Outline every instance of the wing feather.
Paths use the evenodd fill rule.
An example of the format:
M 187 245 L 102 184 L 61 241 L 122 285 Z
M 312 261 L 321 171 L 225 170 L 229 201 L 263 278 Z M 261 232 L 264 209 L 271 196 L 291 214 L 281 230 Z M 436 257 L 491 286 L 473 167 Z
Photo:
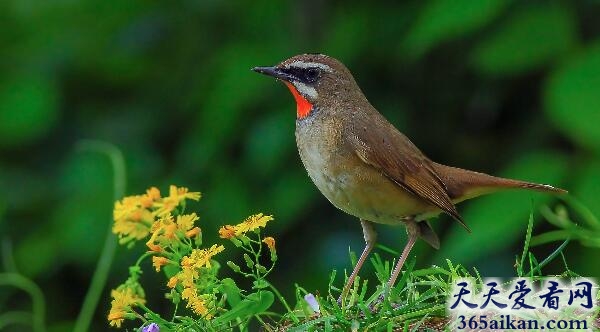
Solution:
M 353 135 L 349 141 L 357 156 L 364 162 L 379 170 L 392 181 L 402 188 L 442 210 L 463 225 L 470 232 L 449 196 L 445 185 L 433 167 L 431 161 L 405 136 L 382 117 L 383 121 L 368 124 L 358 121 Z

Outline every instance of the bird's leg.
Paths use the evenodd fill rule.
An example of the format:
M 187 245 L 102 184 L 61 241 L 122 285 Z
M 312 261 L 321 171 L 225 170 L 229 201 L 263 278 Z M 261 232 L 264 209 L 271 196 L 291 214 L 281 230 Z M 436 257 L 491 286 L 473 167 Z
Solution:
M 405 221 L 408 237 L 408 241 L 404 248 L 402 253 L 387 284 L 387 288 L 386 292 L 389 292 L 393 286 L 407 258 L 419 235 L 419 227 L 414 219 L 411 218 Z
M 338 301 L 340 303 L 347 294 L 350 289 L 353 285 L 354 281 L 366 259 L 373 248 L 376 242 L 377 234 L 374 229 L 371 222 L 361 219 L 361 225 L 363 230 L 363 234 L 366 245 L 349 278 L 343 289 Z

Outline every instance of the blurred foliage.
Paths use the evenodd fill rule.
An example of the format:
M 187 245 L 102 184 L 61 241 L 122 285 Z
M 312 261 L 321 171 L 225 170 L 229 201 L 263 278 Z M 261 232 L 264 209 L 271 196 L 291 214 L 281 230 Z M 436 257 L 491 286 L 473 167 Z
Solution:
M 410 30 L 404 46 L 408 52 L 415 56 L 420 56 L 438 43 L 465 35 L 484 26 L 501 13 L 511 1 L 505 0 L 481 1 L 476 1 L 462 0 L 458 1 L 452 0 L 433 0 L 426 4 L 421 11 L 418 18 Z
M 545 99 L 549 117 L 565 135 L 582 146 L 600 150 L 600 131 L 595 124 L 600 122 L 600 93 L 593 87 L 600 83 L 600 46 L 595 44 L 569 62 L 557 69 L 550 78 L 547 87 Z
M 363 245 L 358 222 L 331 207 L 310 182 L 297 157 L 294 141 L 294 104 L 284 87 L 250 72 L 252 66 L 273 64 L 297 53 L 320 52 L 339 58 L 350 68 L 370 101 L 432 159 L 451 165 L 562 186 L 592 210 L 600 216 L 600 94 L 596 92 L 600 77 L 600 4 L 594 1 L 466 1 L 438 0 L 370 3 L 358 1 L 210 1 L 188 0 L 178 2 L 5 0 L 0 3 L 0 178 L 0 226 L 4 272 L 20 272 L 38 282 L 53 305 L 48 308 L 48 324 L 53 331 L 70 331 L 101 249 L 113 205 L 112 169 L 104 156 L 75 149 L 82 139 L 102 140 L 119 147 L 125 156 L 128 176 L 127 193 L 138 192 L 150 185 L 184 184 L 207 193 L 196 207 L 208 222 L 202 231 L 214 235 L 218 225 L 240 221 L 248 211 L 268 211 L 279 217 L 272 228 L 281 240 L 279 272 L 272 275 L 274 284 L 286 294 L 293 294 L 292 281 L 300 281 L 307 289 L 325 287 L 330 268 L 348 268 L 347 246 L 358 252 Z M 532 200 L 536 206 L 555 198 L 529 193 L 508 192 L 460 204 L 459 209 L 474 232 L 468 235 L 443 215 L 434 224 L 442 239 L 442 251 L 434 252 L 424 244 L 416 245 L 417 265 L 422 268 L 447 258 L 478 267 L 483 275 L 509 275 Z M 600 277 L 600 266 L 587 262 L 600 251 L 573 243 L 564 251 L 573 269 L 584 275 Z M 30 305 L 14 289 L 0 288 L 0 312 Z M 109 287 L 123 279 L 124 266 L 138 253 L 122 249 L 118 252 Z M 404 229 L 382 226 L 381 242 L 393 248 L 403 247 Z M 94 319 L 94 330 L 104 330 L 108 303 L 102 303 Z M 555 229 L 548 224 L 540 230 Z

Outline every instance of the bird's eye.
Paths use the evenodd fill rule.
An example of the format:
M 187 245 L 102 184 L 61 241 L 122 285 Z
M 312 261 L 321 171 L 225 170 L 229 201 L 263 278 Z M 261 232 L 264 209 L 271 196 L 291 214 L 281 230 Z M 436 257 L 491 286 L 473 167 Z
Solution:
M 314 68 L 309 68 L 306 72 L 306 77 L 307 81 L 312 83 L 316 81 L 317 80 L 319 76 L 319 72 L 318 69 Z

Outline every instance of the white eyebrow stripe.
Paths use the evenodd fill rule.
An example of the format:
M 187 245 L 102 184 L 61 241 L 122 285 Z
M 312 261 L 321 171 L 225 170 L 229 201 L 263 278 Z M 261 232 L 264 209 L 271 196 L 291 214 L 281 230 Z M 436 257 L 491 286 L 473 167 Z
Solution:
M 311 62 L 296 61 L 286 65 L 286 69 L 287 68 L 293 67 L 306 69 L 307 68 L 316 67 L 326 71 L 331 72 L 332 70 L 330 66 L 321 63 Z

